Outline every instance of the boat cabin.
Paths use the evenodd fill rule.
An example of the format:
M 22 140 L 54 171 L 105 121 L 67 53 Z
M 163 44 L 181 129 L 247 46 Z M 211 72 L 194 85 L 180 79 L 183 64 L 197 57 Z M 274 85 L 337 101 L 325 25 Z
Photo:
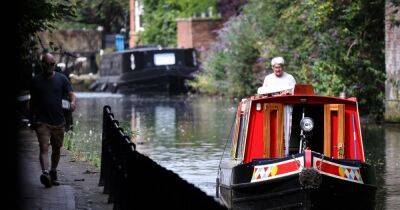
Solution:
M 312 86 L 308 85 L 296 85 L 293 95 L 277 96 L 256 96 L 242 100 L 239 104 L 236 115 L 235 121 L 235 125 L 231 134 L 232 145 L 231 155 L 233 159 L 242 163 L 248 163 L 258 159 L 287 157 L 294 154 L 301 153 L 303 149 L 307 149 L 335 159 L 348 159 L 365 161 L 363 147 L 362 138 L 360 130 L 360 122 L 356 98 L 350 98 L 328 97 L 315 95 Z M 304 117 L 312 120 L 308 125 L 313 126 L 311 131 L 306 132 L 302 130 L 300 123 Z M 302 135 L 307 140 L 306 145 L 301 140 Z M 302 148 L 303 144 L 306 148 Z
M 193 75 L 198 69 L 199 65 L 196 53 L 194 49 L 169 48 L 147 47 L 138 47 L 131 49 L 110 53 L 102 56 L 99 73 L 100 77 L 96 82 L 91 85 L 90 89 L 97 91 L 125 92 L 128 91 L 150 91 L 171 92 L 176 91 L 178 92 L 187 90 L 186 80 L 194 79 Z
M 357 102 L 356 98 L 318 96 L 314 94 L 313 86 L 307 85 L 296 85 L 292 95 L 258 95 L 243 99 L 238 106 L 235 119 L 228 139 L 231 143 L 227 150 L 221 159 L 217 180 L 216 195 L 221 198 L 222 203 L 231 209 L 341 209 L 344 205 L 350 209 L 374 209 L 376 189 L 375 174 L 373 167 L 365 162 L 363 143 L 360 128 L 360 121 Z

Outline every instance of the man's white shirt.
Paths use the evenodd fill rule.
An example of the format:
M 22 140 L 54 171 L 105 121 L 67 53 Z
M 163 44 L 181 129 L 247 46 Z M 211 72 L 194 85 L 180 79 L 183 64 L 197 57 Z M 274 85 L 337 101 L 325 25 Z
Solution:
M 277 77 L 274 73 L 272 73 L 266 76 L 263 83 L 263 86 L 259 88 L 258 89 L 257 93 L 260 94 L 265 94 L 278 92 L 286 90 L 291 90 L 292 92 L 296 83 L 296 82 L 293 76 L 285 72 L 284 71 L 281 77 Z

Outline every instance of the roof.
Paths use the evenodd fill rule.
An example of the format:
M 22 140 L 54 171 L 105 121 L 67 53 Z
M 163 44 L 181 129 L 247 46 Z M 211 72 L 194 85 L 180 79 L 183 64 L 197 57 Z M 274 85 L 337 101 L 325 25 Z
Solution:
M 269 102 L 293 104 L 330 104 L 334 103 L 343 104 L 355 104 L 357 103 L 357 99 L 353 97 L 349 98 L 331 97 L 327 96 L 307 95 L 287 95 L 283 96 L 274 96 L 266 97 L 268 96 L 261 97 L 253 96 L 249 98 L 254 102 Z
M 168 48 L 170 47 L 164 48 L 160 48 L 152 46 L 148 47 L 144 47 L 136 48 L 132 48 L 121 51 L 119 51 L 111 53 L 109 54 L 120 54 L 130 52 L 138 52 L 155 51 L 171 51 L 188 50 L 193 50 L 193 48 Z
M 315 95 L 314 90 L 312 85 L 304 84 L 296 84 L 293 95 L 270 96 L 262 95 L 251 96 L 250 99 L 257 102 L 274 102 L 278 103 L 299 104 L 328 104 L 332 103 L 347 104 L 356 104 L 358 100 L 354 97 L 344 98 L 340 97 L 324 96 Z

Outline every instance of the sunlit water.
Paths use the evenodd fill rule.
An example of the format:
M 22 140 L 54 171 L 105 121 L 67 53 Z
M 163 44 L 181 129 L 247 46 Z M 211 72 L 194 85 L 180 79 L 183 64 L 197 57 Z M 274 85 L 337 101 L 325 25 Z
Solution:
M 102 109 L 104 105 L 109 105 L 122 126 L 128 127 L 139 132 L 136 141 L 138 151 L 150 157 L 159 164 L 176 173 L 186 180 L 192 183 L 208 194 L 215 196 L 215 183 L 219 161 L 223 151 L 232 123 L 237 101 L 218 97 L 192 96 L 164 96 L 142 97 L 103 93 L 78 93 L 78 110 L 74 113 L 75 129 L 76 134 L 73 140 L 76 148 L 92 156 L 98 157 L 101 147 Z M 400 125 L 387 125 L 383 126 L 369 125 L 363 127 L 364 148 L 367 160 L 375 166 L 376 170 L 378 186 L 377 201 L 377 209 L 395 209 L 400 207 Z

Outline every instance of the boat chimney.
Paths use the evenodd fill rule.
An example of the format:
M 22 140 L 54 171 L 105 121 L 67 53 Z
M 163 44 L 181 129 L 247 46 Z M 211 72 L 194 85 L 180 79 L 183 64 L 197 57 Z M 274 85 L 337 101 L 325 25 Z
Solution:
M 343 90 L 341 93 L 340 91 L 340 96 L 339 97 L 344 99 L 345 97 L 346 99 L 346 94 Z

